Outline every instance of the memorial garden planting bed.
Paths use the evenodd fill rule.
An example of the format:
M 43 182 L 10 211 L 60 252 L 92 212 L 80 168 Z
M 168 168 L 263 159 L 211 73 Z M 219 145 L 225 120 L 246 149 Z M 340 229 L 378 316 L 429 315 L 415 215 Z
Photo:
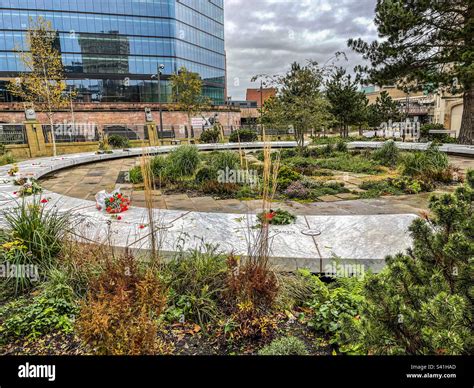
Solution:
M 86 154 L 24 162 L 0 168 L 2 224 L 0 246 L 4 274 L 12 264 L 24 265 L 26 277 L 7 276 L 0 289 L 0 354 L 259 354 L 263 355 L 378 354 L 463 354 L 472 352 L 470 297 L 473 248 L 472 239 L 474 173 L 463 173 L 450 166 L 444 153 L 435 148 L 401 154 L 391 142 L 374 151 L 348 149 L 341 143 L 335 146 L 294 150 L 239 153 L 239 147 L 214 154 L 208 147 L 174 147 L 143 150 L 131 155 L 123 151 L 109 155 Z M 73 198 L 40 188 L 33 194 L 21 179 L 39 178 L 59 169 L 125 156 L 140 157 L 141 168 L 130 172 L 132 180 L 142 174 L 144 192 L 152 198 L 158 182 L 161 190 L 188 190 L 199 183 L 216 185 L 237 183 L 218 180 L 221 173 L 241 169 L 258 181 L 246 198 L 261 199 L 264 204 L 258 212 L 242 215 L 139 208 L 117 196 L 113 200 L 128 204 L 122 213 L 111 214 L 97 209 L 94 201 Z M 335 216 L 297 216 L 272 208 L 272 200 L 315 201 L 326 195 L 352 194 L 356 198 L 434 190 L 451 183 L 457 188 L 433 197 L 421 217 L 410 214 Z M 364 174 L 360 186 L 347 184 L 347 174 Z M 242 184 L 231 195 L 247 188 Z M 148 155 L 167 152 L 167 157 Z M 290 188 L 299 194 L 290 198 Z

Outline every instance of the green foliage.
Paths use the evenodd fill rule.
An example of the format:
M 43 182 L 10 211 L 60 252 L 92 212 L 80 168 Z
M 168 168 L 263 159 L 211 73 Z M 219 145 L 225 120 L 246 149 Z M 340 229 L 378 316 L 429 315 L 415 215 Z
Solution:
M 346 319 L 356 320 L 359 319 L 360 309 L 364 300 L 361 283 L 355 278 L 349 282 L 353 285 L 349 290 L 344 284 L 337 284 L 333 287 L 328 287 L 327 297 L 322 293 L 316 294 L 313 300 L 308 303 L 309 307 L 313 310 L 313 316 L 309 326 L 320 332 L 330 336 L 330 343 L 338 347 L 345 344 L 344 324 Z
M 351 75 L 346 74 L 346 70 L 338 66 L 331 75 L 330 79 L 326 83 L 326 95 L 331 105 L 330 111 L 335 118 L 343 136 L 347 138 L 349 131 L 349 126 L 362 123 L 365 119 L 364 114 L 368 101 L 364 93 L 359 90 L 359 84 L 358 79 L 352 80 Z
M 194 175 L 200 163 L 200 156 L 197 147 L 189 145 L 182 145 L 175 150 L 171 152 L 167 159 L 168 161 L 167 175 L 170 179 L 175 180 L 179 180 L 183 178 L 189 177 Z
M 358 155 L 352 156 L 349 157 L 347 154 L 340 154 L 335 156 L 329 157 L 325 159 L 318 159 L 316 163 L 318 167 L 326 169 L 350 172 L 358 173 L 377 174 L 383 170 L 373 161 Z
M 347 144 L 346 142 L 340 140 L 336 143 L 335 147 L 335 151 L 340 152 L 347 152 L 348 149 Z
M 57 270 L 52 270 L 49 275 L 49 280 L 42 285 L 40 293 L 36 296 L 29 298 L 23 297 L 10 302 L 0 308 L 0 337 L 4 340 L 10 340 L 23 337 L 30 338 L 36 338 L 39 336 L 50 332 L 56 330 L 68 333 L 72 332 L 75 315 L 78 311 L 73 290 L 67 283 L 68 278 L 64 274 Z
M 295 355 L 303 356 L 309 354 L 305 344 L 302 340 L 291 336 L 287 336 L 274 340 L 268 345 L 262 348 L 258 353 L 261 356 L 297 356 Z
M 466 185 L 453 193 L 431 198 L 429 206 L 433 218 L 416 219 L 409 229 L 414 242 L 413 248 L 406 253 L 387 258 L 387 266 L 381 274 L 368 276 L 364 286 L 364 293 L 366 300 L 361 316 L 360 322 L 353 322 L 347 328 L 347 333 L 352 333 L 352 343 L 359 343 L 367 353 L 388 355 L 397 354 L 422 355 L 431 354 L 472 354 L 474 347 L 474 340 L 472 334 L 474 288 L 472 280 L 474 275 L 474 220 L 472 203 L 474 196 L 473 188 Z
M 247 129 L 243 128 L 245 129 L 240 129 L 232 132 L 230 136 L 229 141 L 234 143 L 241 142 L 253 142 L 257 141 L 258 137 L 256 131 L 249 129 Z
M 454 95 L 462 91 L 465 93 L 465 104 L 472 104 L 474 79 L 472 61 L 472 3 L 466 0 L 454 1 L 425 0 L 427 1 L 377 1 L 375 17 L 379 40 L 369 43 L 360 39 L 350 39 L 348 43 L 351 48 L 370 61 L 371 68 L 361 67 L 361 72 L 366 73 L 369 82 L 378 85 L 396 85 L 409 91 L 420 91 L 431 92 L 444 88 Z M 474 136 L 474 126 L 472 122 L 472 115 L 467 114 L 463 120 L 460 135 L 461 143 L 472 143 Z M 435 46 L 435 51 L 429 51 Z M 428 58 L 426 52 L 430 52 Z
M 305 269 L 299 269 L 296 273 L 280 274 L 278 279 L 280 287 L 277 302 L 278 307 L 282 310 L 291 310 L 301 307 L 306 307 L 307 303 L 314 298 L 315 295 L 320 295 L 320 297 L 324 299 L 328 297 L 329 291 L 326 285 L 322 282 L 318 276 L 312 275 L 310 271 Z
M 219 142 L 221 135 L 221 131 L 219 127 L 217 126 L 213 126 L 215 127 L 206 130 L 201 133 L 200 140 L 201 143 L 212 144 L 219 143 Z
M 302 65 L 296 62 L 292 64 L 290 70 L 284 75 L 273 77 L 267 76 L 265 82 L 278 90 L 277 96 L 266 101 L 263 107 L 262 112 L 261 122 L 272 126 L 292 124 L 294 129 L 294 135 L 299 148 L 304 147 L 304 135 L 312 129 L 317 131 L 321 131 L 323 127 L 329 127 L 333 121 L 333 117 L 330 111 L 330 103 L 325 97 L 322 91 L 324 74 L 327 69 L 319 66 L 315 61 L 309 61 L 306 65 Z
M 115 134 L 108 136 L 108 144 L 114 148 L 128 148 L 130 147 L 130 143 L 129 139 L 123 136 Z
M 208 166 L 202 166 L 197 172 L 195 177 L 195 181 L 200 184 L 202 184 L 209 181 L 213 181 L 217 180 L 218 175 L 216 170 L 215 169 Z
M 44 205 L 40 203 L 40 198 L 34 198 L 32 202 L 23 201 L 11 209 L 3 211 L 3 216 L 7 226 L 7 229 L 12 241 L 18 240 L 26 247 L 29 254 L 16 256 L 17 261 L 16 264 L 37 264 L 41 270 L 48 268 L 54 263 L 57 256 L 62 248 L 64 239 L 70 229 L 70 216 L 66 213 L 60 213 L 57 208 L 46 209 Z
M 360 188 L 368 191 L 361 194 L 361 198 L 374 198 L 379 196 L 390 195 L 415 194 L 425 191 L 432 191 L 432 186 L 425 184 L 425 182 L 410 178 L 411 177 L 401 176 L 403 177 L 391 178 L 380 181 L 366 181 L 361 184 Z
M 134 166 L 129 172 L 129 178 L 130 182 L 134 184 L 138 184 L 143 183 L 144 180 L 142 172 L 141 166 Z
M 372 156 L 374 160 L 378 161 L 381 164 L 388 167 L 392 167 L 397 165 L 399 159 L 400 153 L 397 147 L 395 142 L 392 140 L 388 140 L 390 141 L 385 142 L 381 148 L 373 152 Z
M 446 154 L 442 152 L 434 145 L 430 145 L 427 151 L 414 152 L 403 155 L 401 162 L 403 174 L 429 183 L 435 183 L 439 182 L 446 183 L 452 183 L 454 170 L 449 166 L 449 160 Z
M 166 158 L 162 156 L 156 156 L 151 159 L 150 164 L 150 168 L 152 173 L 154 177 L 159 178 L 165 178 L 166 176 L 166 170 L 169 164 L 167 158 Z
M 278 189 L 282 190 L 285 189 L 292 183 L 299 180 L 301 177 L 301 175 L 289 167 L 285 165 L 283 165 L 279 168 L 277 180 Z
M 173 321 L 178 321 L 183 318 L 199 324 L 203 326 L 211 322 L 215 322 L 222 314 L 218 307 L 219 299 L 225 288 L 225 284 L 227 268 L 226 258 L 219 253 L 215 247 L 208 247 L 203 251 L 194 250 L 188 254 L 182 254 L 174 259 L 165 266 L 164 275 L 170 290 L 168 300 L 168 309 L 166 313 L 168 318 Z
M 216 152 L 211 155 L 210 166 L 216 171 L 225 171 L 226 169 L 233 170 L 238 168 L 240 164 L 240 159 L 238 154 L 234 152 L 230 151 L 222 151 L 220 152 Z
M 0 156 L 0 166 L 7 165 L 7 164 L 11 164 L 15 163 L 15 158 L 9 153 L 5 153 Z
M 474 170 L 471 170 L 471 169 L 467 171 L 466 176 L 466 180 L 467 184 L 471 187 L 474 187 Z
M 262 212 L 257 215 L 258 221 L 262 224 L 267 223 L 271 225 L 288 225 L 294 223 L 296 219 L 296 216 L 285 210 L 278 209 L 276 210 L 271 210 L 267 212 Z
M 239 191 L 240 187 L 238 184 L 232 183 L 220 182 L 216 180 L 210 180 L 208 181 L 204 181 L 201 185 L 201 189 L 204 194 L 214 195 L 222 198 L 229 197 L 233 197 Z
M 210 100 L 202 94 L 203 84 L 199 74 L 189 71 L 185 67 L 181 67 L 177 73 L 171 76 L 172 99 L 177 105 L 178 109 L 186 112 L 190 121 L 191 115 L 201 111 L 210 105 Z

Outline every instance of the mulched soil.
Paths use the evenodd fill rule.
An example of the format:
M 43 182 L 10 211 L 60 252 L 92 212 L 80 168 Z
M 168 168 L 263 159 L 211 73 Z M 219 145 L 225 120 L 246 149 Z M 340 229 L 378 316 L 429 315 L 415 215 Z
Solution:
M 279 319 L 277 329 L 265 338 L 250 339 L 236 343 L 229 343 L 216 338 L 212 333 L 206 334 L 198 325 L 189 323 L 167 325 L 160 330 L 159 337 L 173 344 L 174 349 L 172 355 L 196 356 L 201 355 L 255 355 L 264 346 L 276 338 L 291 335 L 304 341 L 311 355 L 331 355 L 331 348 L 327 340 L 319 336 L 304 323 L 297 320 L 287 320 Z M 78 337 L 72 334 L 66 334 L 54 332 L 35 339 L 22 339 L 0 347 L 0 355 L 89 355 L 94 354 L 93 350 L 83 344 Z

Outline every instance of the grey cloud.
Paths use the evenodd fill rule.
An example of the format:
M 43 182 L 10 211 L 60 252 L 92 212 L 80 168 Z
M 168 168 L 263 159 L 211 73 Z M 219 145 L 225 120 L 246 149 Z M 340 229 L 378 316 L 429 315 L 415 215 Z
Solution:
M 324 64 L 336 51 L 345 51 L 350 61 L 341 64 L 351 69 L 356 65 L 362 63 L 362 59 L 347 48 L 347 40 L 352 37 L 362 37 L 368 40 L 374 40 L 377 36 L 373 23 L 375 4 L 376 0 L 267 0 L 225 0 L 226 24 L 226 42 L 228 73 L 228 93 L 234 99 L 244 99 L 246 87 L 256 87 L 250 81 L 253 75 L 261 73 L 276 74 L 286 71 L 290 63 L 297 61 L 303 63 L 310 58 Z

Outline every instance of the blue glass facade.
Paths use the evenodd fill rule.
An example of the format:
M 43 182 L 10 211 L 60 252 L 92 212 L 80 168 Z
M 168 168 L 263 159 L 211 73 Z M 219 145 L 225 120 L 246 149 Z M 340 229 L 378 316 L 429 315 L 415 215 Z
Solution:
M 224 104 L 225 74 L 224 26 L 223 0 L 0 0 L 0 78 L 8 78 L 23 70 L 22 66 L 15 53 L 15 48 L 24 44 L 25 31 L 28 27 L 30 17 L 35 18 L 41 16 L 51 21 L 59 36 L 59 41 L 69 84 L 76 89 L 79 101 L 120 102 L 149 102 L 158 100 L 158 84 L 150 78 L 161 64 L 165 65 L 161 86 L 160 101 L 170 101 L 171 93 L 168 78 L 183 66 L 200 75 L 204 83 L 204 94 L 210 97 L 217 104 Z M 4 92 L 0 97 L 4 100 L 8 98 Z

